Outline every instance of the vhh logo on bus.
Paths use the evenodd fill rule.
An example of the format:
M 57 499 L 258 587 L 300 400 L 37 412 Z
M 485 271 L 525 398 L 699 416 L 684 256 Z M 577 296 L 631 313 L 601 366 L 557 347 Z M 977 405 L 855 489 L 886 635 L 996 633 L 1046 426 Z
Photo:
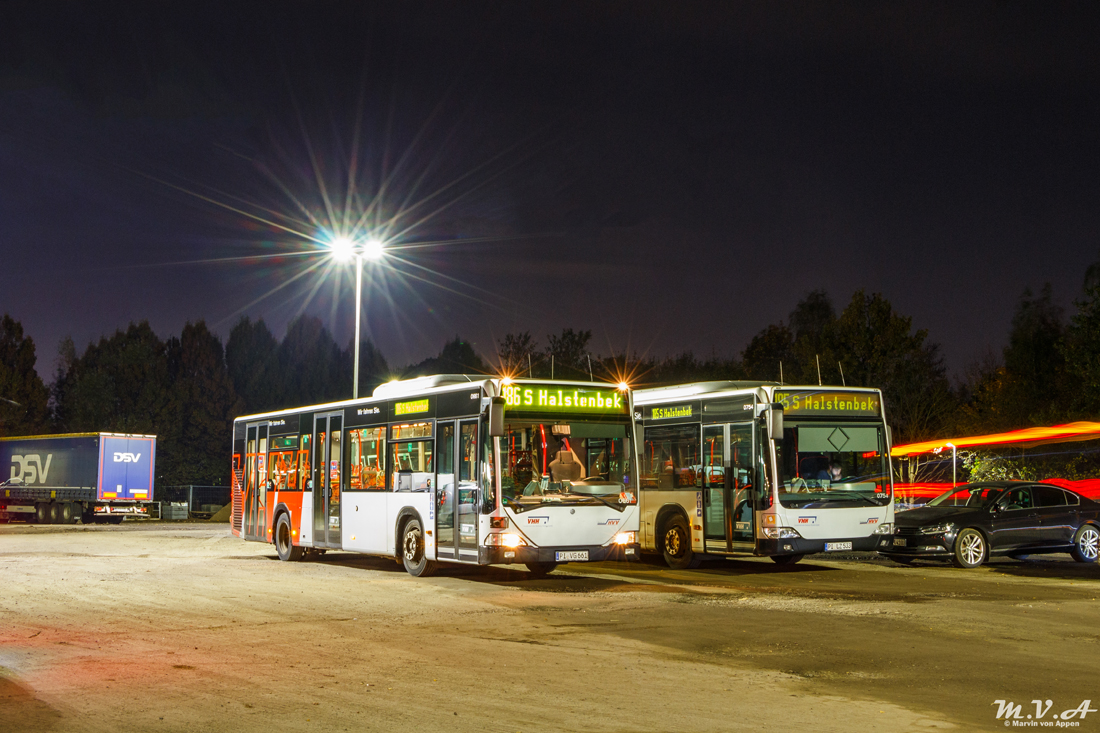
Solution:
M 11 479 L 27 484 L 42 483 L 46 482 L 52 460 L 52 454 L 47 454 L 44 464 L 40 455 L 36 454 L 29 455 L 12 455 Z

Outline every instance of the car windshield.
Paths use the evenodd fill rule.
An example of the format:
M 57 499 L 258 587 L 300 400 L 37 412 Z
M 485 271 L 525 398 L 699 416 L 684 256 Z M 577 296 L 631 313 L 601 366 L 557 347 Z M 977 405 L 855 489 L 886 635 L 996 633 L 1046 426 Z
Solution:
M 891 486 L 882 425 L 867 423 L 815 423 L 789 424 L 784 430 L 783 440 L 776 443 L 777 463 L 779 469 L 778 496 L 782 505 L 787 508 L 881 506 L 891 502 Z
M 971 507 L 981 507 L 993 502 L 1003 493 L 1004 489 L 1000 487 L 966 485 L 944 493 L 929 501 L 926 506 Z
M 630 446 L 625 424 L 523 422 L 508 422 L 504 437 L 498 438 L 501 449 L 501 485 L 503 502 L 517 512 L 549 504 L 609 504 L 619 508 L 636 502 L 630 474 Z

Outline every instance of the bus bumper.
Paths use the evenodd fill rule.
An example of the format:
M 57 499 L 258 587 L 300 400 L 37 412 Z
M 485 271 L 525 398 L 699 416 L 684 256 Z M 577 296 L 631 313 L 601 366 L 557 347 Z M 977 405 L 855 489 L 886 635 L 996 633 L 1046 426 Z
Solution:
M 873 535 L 868 537 L 854 538 L 838 538 L 827 540 L 816 540 L 801 538 L 795 538 L 771 539 L 761 538 L 757 540 L 757 555 L 766 556 L 814 554 L 818 553 L 827 554 L 838 551 L 833 545 L 851 542 L 851 547 L 842 551 L 874 551 L 889 548 L 892 544 L 892 535 Z
M 621 545 L 564 547 L 541 548 L 528 546 L 512 547 L 482 547 L 483 551 L 488 551 L 488 564 L 560 563 L 571 562 L 635 561 L 641 560 L 641 549 L 639 543 Z M 576 553 L 586 553 L 587 559 L 558 560 L 559 553 L 569 553 L 569 557 L 577 557 Z

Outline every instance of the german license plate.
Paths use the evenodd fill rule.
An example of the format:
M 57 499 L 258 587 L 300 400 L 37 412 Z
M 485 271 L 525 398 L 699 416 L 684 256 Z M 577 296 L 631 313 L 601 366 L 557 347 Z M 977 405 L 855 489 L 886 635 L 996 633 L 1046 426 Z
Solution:
M 559 551 L 555 553 L 555 560 L 559 562 L 578 561 L 588 561 L 589 557 L 589 553 L 586 549 L 585 551 Z
M 906 538 L 894 538 L 893 545 L 897 547 L 902 547 L 906 546 L 907 542 Z
M 852 542 L 833 542 L 825 544 L 825 551 L 833 551 L 852 550 Z

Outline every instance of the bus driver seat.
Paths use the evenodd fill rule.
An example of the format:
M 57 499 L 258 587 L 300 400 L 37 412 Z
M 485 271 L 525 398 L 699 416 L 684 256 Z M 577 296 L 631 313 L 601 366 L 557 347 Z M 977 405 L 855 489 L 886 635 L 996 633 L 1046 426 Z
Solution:
M 553 482 L 559 482 L 564 480 L 577 481 L 585 478 L 585 469 L 572 449 L 563 447 L 548 467 Z

